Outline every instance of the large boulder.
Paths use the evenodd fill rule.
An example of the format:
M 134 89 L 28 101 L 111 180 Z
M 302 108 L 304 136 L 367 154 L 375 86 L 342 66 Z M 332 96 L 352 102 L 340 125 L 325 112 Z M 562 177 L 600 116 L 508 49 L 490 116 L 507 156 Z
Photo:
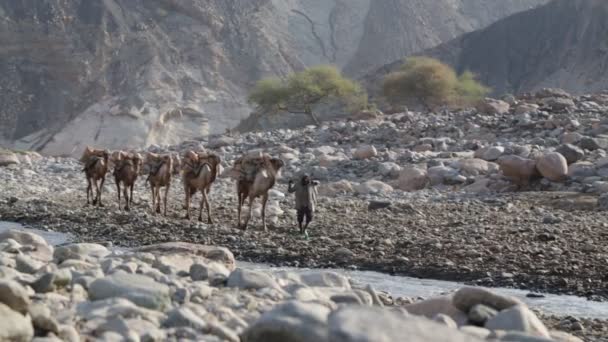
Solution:
M 31 257 L 46 262 L 52 260 L 53 252 L 53 247 L 48 244 L 45 239 L 38 235 L 28 232 L 16 230 L 8 230 L 0 233 L 0 242 L 10 239 L 14 240 L 23 246 L 28 246 L 27 254 Z
M 486 161 L 496 161 L 499 157 L 503 155 L 506 149 L 502 146 L 488 146 L 475 151 L 474 157 L 477 158 L 482 159 Z
M 415 167 L 409 167 L 403 169 L 400 174 L 397 185 L 400 190 L 407 191 L 415 191 L 420 190 L 425 188 L 428 182 L 428 178 L 427 171 L 421 168 Z
M 24 314 L 26 313 L 30 302 L 29 296 L 27 290 L 20 284 L 15 281 L 3 279 L 0 279 L 0 302 L 10 307 L 11 309 Z
M 432 298 L 410 304 L 404 307 L 408 313 L 419 316 L 424 316 L 430 319 L 432 319 L 440 314 L 446 315 L 456 322 L 457 325 L 464 325 L 467 321 L 467 316 L 466 311 L 463 311 L 454 306 L 452 296 L 442 296 L 440 297 Z
M 151 309 L 159 310 L 168 306 L 170 302 L 170 290 L 168 286 L 157 282 L 147 276 L 131 274 L 122 271 L 118 271 L 103 278 L 99 278 L 92 282 L 89 288 L 89 295 L 92 300 L 101 300 L 111 298 L 125 298 L 140 306 Z
M 585 155 L 584 151 L 580 148 L 571 144 L 563 144 L 556 149 L 556 152 L 559 153 L 564 156 L 568 164 L 572 164 L 582 159 Z
M 354 189 L 353 183 L 347 180 L 340 180 L 340 181 L 329 183 L 322 183 L 319 187 L 318 191 L 319 195 L 329 197 L 337 196 L 338 195 L 353 194 L 355 190 Z
M 282 342 L 286 341 L 295 342 L 306 342 L 310 341 L 321 342 L 335 341 L 328 337 L 327 321 L 330 309 L 320 304 L 290 301 L 279 305 L 270 311 L 265 313 L 242 333 L 241 338 L 241 342 Z
M 360 184 L 355 187 L 355 191 L 359 194 L 366 195 L 379 195 L 392 193 L 394 189 L 389 185 L 381 181 L 375 180 L 369 180 Z
M 499 310 L 503 310 L 518 305 L 522 304 L 522 302 L 515 298 L 500 295 L 484 288 L 470 287 L 465 287 L 458 290 L 453 297 L 453 303 L 455 307 L 464 312 L 468 313 L 470 309 L 477 305 L 484 305 Z
M 453 179 L 459 175 L 458 171 L 456 169 L 446 166 L 436 166 L 430 167 L 427 171 L 429 180 L 431 185 L 435 185 L 442 184 L 449 180 Z
M 507 102 L 500 100 L 490 98 L 486 98 L 478 104 L 477 108 L 480 112 L 493 115 L 500 114 L 500 115 L 509 113 L 510 106 Z
M 107 248 L 103 246 L 98 244 L 86 243 L 79 243 L 75 244 L 71 244 L 62 246 L 56 248 L 53 256 L 56 263 L 59 264 L 66 260 L 75 259 L 75 260 L 94 261 L 98 260 L 110 254 L 110 252 Z
M 170 242 L 140 247 L 135 250 L 139 252 L 152 253 L 169 257 L 182 258 L 186 256 L 195 257 L 194 259 L 203 258 L 211 262 L 215 262 L 220 263 L 230 270 L 234 270 L 236 267 L 236 262 L 233 253 L 228 249 L 224 247 L 211 246 L 182 242 Z
M 0 167 L 3 167 L 8 166 L 14 164 L 19 164 L 20 162 L 18 156 L 14 153 L 10 151 L 6 150 L 0 149 Z
M 32 323 L 29 316 L 25 316 L 18 312 L 14 311 L 9 307 L 1 303 L 0 304 L 0 341 L 27 342 L 31 341 L 34 335 Z
M 353 152 L 353 157 L 356 159 L 360 159 L 360 160 L 373 158 L 373 157 L 377 156 L 378 153 L 375 147 L 370 145 L 365 145 L 367 146 L 362 146 L 356 149 L 354 153 Z
M 263 272 L 254 271 L 245 269 L 238 268 L 232 272 L 228 278 L 227 283 L 227 287 L 233 287 L 242 289 L 247 290 L 254 290 L 266 288 L 279 288 L 279 287 L 275 280 L 269 275 Z
M 567 178 L 568 172 L 568 164 L 566 158 L 558 152 L 550 152 L 544 154 L 537 159 L 536 165 L 538 170 L 542 176 L 550 180 L 555 182 L 562 181 Z
M 501 311 L 495 316 L 486 322 L 485 327 L 491 330 L 495 330 L 516 331 L 539 337 L 550 338 L 550 333 L 543 323 L 539 320 L 537 316 L 524 305 L 516 305 L 514 307 Z
M 384 162 L 379 164 L 378 169 L 378 170 L 383 177 L 389 177 L 394 178 L 398 177 L 401 170 L 401 168 L 398 164 L 391 162 Z
M 453 164 L 459 170 L 462 175 L 469 176 L 475 176 L 487 174 L 492 168 L 490 163 L 482 159 L 476 158 L 471 158 L 467 159 L 462 159 Z
M 531 180 L 539 175 L 536 166 L 536 162 L 533 160 L 512 155 L 507 156 L 502 156 L 497 162 L 504 176 L 510 179 L 518 185 L 523 186 L 528 185 Z
M 364 342 L 387 341 L 430 342 L 477 342 L 481 340 L 425 318 L 409 316 L 405 314 L 376 307 L 344 306 L 329 315 L 329 340 L 333 342 Z

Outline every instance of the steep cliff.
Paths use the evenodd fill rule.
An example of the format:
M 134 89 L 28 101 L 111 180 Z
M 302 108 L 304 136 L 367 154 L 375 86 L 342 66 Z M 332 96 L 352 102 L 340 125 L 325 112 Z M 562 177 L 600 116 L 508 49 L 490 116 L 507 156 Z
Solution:
M 543 3 L 547 0 L 530 0 L 486 1 L 482 7 L 477 0 L 444 0 L 428 2 L 416 0 L 127 0 L 0 0 L 0 141 L 19 148 L 36 149 L 52 154 L 72 153 L 89 144 L 112 148 L 171 143 L 233 127 L 252 110 L 245 101 L 247 91 L 256 80 L 269 75 L 283 75 L 306 66 L 322 63 L 334 63 L 355 76 L 368 69 L 377 67 L 396 58 L 455 37 L 464 32 L 489 24 L 492 20 Z

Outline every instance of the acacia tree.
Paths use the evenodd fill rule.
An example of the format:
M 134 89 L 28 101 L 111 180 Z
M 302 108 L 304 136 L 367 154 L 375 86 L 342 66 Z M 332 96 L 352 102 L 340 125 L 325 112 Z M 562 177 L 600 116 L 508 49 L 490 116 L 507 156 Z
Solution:
M 284 80 L 273 78 L 260 80 L 251 91 L 248 98 L 249 102 L 267 110 L 272 109 L 276 111 L 286 111 L 290 113 L 308 115 L 318 126 L 319 122 L 313 110 L 315 105 L 332 99 L 344 102 L 353 110 L 364 108 L 367 104 L 367 95 L 357 83 L 342 76 L 340 72 L 333 66 L 317 66 L 290 75 Z
M 435 59 L 426 57 L 412 57 L 407 59 L 400 69 L 387 75 L 383 84 L 383 93 L 390 104 L 404 104 L 419 103 L 430 109 L 436 106 L 452 104 L 470 104 L 480 99 L 489 92 L 488 88 L 476 81 L 472 73 L 466 72 L 459 76 L 451 67 Z

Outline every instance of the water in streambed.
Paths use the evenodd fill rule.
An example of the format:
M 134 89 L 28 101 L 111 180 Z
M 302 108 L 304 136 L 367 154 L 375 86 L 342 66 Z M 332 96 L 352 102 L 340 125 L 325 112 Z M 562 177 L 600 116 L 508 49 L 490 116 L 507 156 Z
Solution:
M 340 269 L 330 270 L 345 275 L 358 283 L 372 285 L 376 290 L 385 291 L 395 297 L 399 296 L 410 297 L 422 297 L 427 298 L 440 295 L 442 293 L 460 288 L 466 285 L 460 283 L 444 281 L 397 276 L 392 276 L 382 273 L 366 271 L 353 271 Z M 539 309 L 546 313 L 562 316 L 570 315 L 579 317 L 608 319 L 608 302 L 593 302 L 581 297 L 561 295 L 544 294 L 544 298 L 527 298 L 528 291 L 503 288 L 493 288 L 492 290 L 502 294 L 518 297 L 527 303 L 530 307 Z M 51 245 L 58 245 L 70 242 L 73 238 L 68 234 L 25 228 L 19 224 L 0 221 L 0 233 L 10 229 L 24 230 L 43 236 Z M 244 262 L 237 262 L 238 266 L 243 268 L 273 272 L 285 271 L 300 272 L 309 272 L 314 270 L 305 269 L 278 267 L 272 267 L 268 265 Z

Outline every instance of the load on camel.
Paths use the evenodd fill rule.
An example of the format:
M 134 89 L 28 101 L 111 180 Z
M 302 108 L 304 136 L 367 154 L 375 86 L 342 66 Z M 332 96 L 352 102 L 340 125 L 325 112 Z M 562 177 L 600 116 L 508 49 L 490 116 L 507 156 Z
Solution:
M 202 222 L 202 211 L 204 206 L 206 207 L 208 219 L 206 223 L 213 224 L 210 212 L 208 197 L 212 183 L 216 180 L 219 171 L 221 158 L 214 153 L 189 151 L 185 153 L 182 161 L 183 181 L 185 193 L 185 199 L 186 219 L 190 219 L 190 203 L 193 196 L 200 190 L 202 197 L 199 209 L 199 215 L 198 220 Z
M 252 209 L 255 198 L 261 197 L 262 203 L 262 208 L 261 212 L 263 229 L 267 230 L 265 211 L 268 198 L 268 192 L 274 186 L 279 174 L 280 169 L 284 166 L 284 162 L 280 159 L 271 157 L 270 155 L 259 152 L 251 152 L 239 158 L 235 161 L 232 169 L 229 175 L 237 181 L 238 215 L 237 227 L 246 231 L 247 226 L 252 214 Z M 241 222 L 241 211 L 246 199 L 249 199 L 249 210 L 244 222 Z

